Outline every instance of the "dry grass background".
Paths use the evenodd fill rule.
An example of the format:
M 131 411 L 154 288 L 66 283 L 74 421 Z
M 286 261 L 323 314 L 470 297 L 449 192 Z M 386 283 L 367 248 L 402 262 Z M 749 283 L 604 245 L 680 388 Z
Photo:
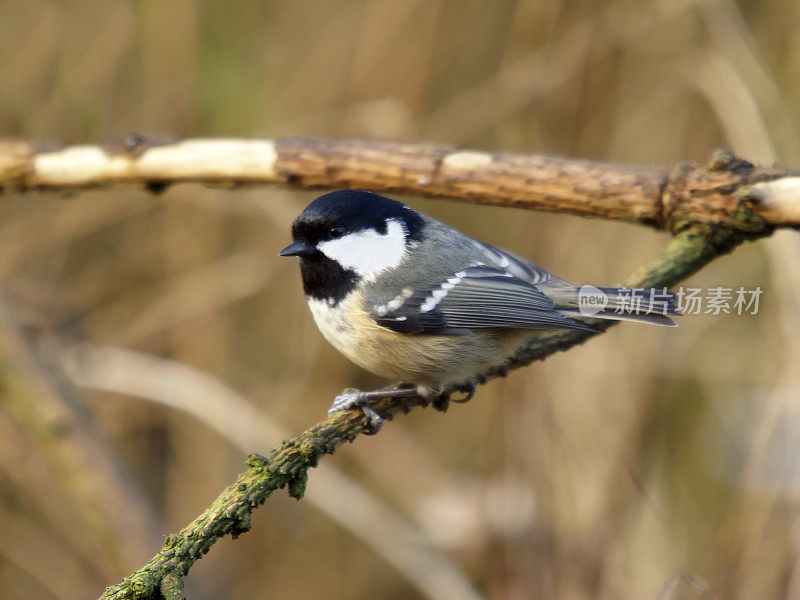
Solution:
M 473 401 L 448 412 L 418 411 L 326 459 L 349 488 L 327 487 L 316 502 L 274 497 L 254 515 L 254 530 L 237 541 L 223 540 L 190 571 L 189 598 L 417 598 L 421 593 L 415 570 L 402 574 L 374 548 L 407 553 L 400 537 L 423 543 L 454 579 L 474 581 L 476 598 L 696 598 L 706 584 L 715 598 L 800 598 L 798 495 L 800 491 L 800 271 L 797 233 L 783 232 L 718 260 L 686 283 L 695 287 L 761 287 L 764 291 L 758 316 L 689 316 L 676 331 L 626 324 L 583 346 L 484 386 Z M 800 4 L 791 0 L 544 1 L 386 0 L 301 3 L 244 1 L 8 0 L 0 3 L 0 135 L 73 142 L 115 140 L 130 132 L 212 136 L 302 135 L 432 141 L 475 148 L 544 152 L 646 164 L 704 159 L 708 151 L 723 144 L 752 160 L 800 167 Z M 107 438 L 108 451 L 143 491 L 144 527 L 117 527 L 80 499 L 90 494 L 105 498 L 93 460 L 69 463 L 56 440 L 71 432 L 36 430 L 18 408 L 19 388 L 3 382 L 0 397 L 0 598 L 91 598 L 151 556 L 163 535 L 189 522 L 242 469 L 245 448 L 263 451 L 276 443 L 269 427 L 295 432 L 319 420 L 339 389 L 378 383 L 326 346 L 305 309 L 295 262 L 277 258 L 293 218 L 315 194 L 274 188 L 229 190 L 183 185 L 156 196 L 129 187 L 70 196 L 5 193 L 0 204 L 0 285 L 9 301 L 80 381 L 85 429 Z M 409 203 L 491 243 L 516 251 L 576 282 L 609 283 L 635 268 L 664 244 L 666 236 L 618 223 L 409 198 Z M 367 504 L 394 515 L 393 528 L 372 522 L 378 542 L 367 544 L 351 528 L 365 526 Z M 87 354 L 73 349 L 87 343 L 95 358 L 117 361 L 87 375 Z M 244 396 L 219 411 L 220 383 Z M 333 500 L 350 530 L 318 509 Z M 432 597 L 455 597 L 442 578 Z M 106 515 L 134 510 L 121 500 Z M 4 373 L 14 365 L 15 356 L 0 357 Z M 111 345 L 147 355 L 112 354 Z

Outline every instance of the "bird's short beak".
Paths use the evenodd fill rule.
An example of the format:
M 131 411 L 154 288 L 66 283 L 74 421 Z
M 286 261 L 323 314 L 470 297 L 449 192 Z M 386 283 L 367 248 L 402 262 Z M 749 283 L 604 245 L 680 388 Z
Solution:
M 311 254 L 315 251 L 315 248 L 301 241 L 296 241 L 279 252 L 279 256 L 307 256 Z

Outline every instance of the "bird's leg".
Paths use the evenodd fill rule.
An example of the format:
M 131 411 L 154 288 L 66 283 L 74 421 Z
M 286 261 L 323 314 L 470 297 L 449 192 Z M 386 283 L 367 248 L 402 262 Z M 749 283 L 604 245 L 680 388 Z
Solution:
M 387 399 L 420 398 L 425 405 L 432 404 L 435 409 L 441 411 L 446 411 L 453 392 L 463 392 L 466 396 L 452 401 L 459 403 L 466 402 L 472 398 L 476 389 L 476 382 L 470 379 L 448 391 L 443 391 L 441 387 L 433 387 L 424 385 L 402 384 L 394 388 L 366 391 L 354 389 L 347 389 L 337 395 L 328 411 L 328 414 L 358 408 L 364 413 L 367 421 L 367 435 L 375 435 L 380 429 L 384 420 L 369 404 L 372 400 Z
M 396 388 L 367 391 L 352 389 L 347 389 L 337 395 L 328 411 L 328 414 L 351 409 L 360 408 L 367 420 L 367 435 L 375 435 L 380 429 L 384 420 L 368 403 L 373 400 L 384 399 L 395 399 L 417 397 L 422 397 L 416 386 L 405 386 Z

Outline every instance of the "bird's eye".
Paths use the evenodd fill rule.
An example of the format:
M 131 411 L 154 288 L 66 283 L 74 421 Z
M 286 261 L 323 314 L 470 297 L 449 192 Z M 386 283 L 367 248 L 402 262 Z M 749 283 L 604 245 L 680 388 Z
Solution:
M 328 233 L 330 237 L 334 239 L 342 237 L 344 235 L 345 231 L 344 227 L 340 225 L 335 225 L 330 228 Z

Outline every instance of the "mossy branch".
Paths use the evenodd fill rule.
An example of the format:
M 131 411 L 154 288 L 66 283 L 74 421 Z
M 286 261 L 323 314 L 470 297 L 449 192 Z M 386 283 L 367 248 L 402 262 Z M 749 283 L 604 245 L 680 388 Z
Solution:
M 235 537 L 251 529 L 251 513 L 276 490 L 285 488 L 292 497 L 301 499 L 307 484 L 308 472 L 324 455 L 333 453 L 343 442 L 352 442 L 359 434 L 368 433 L 361 411 L 347 411 L 334 414 L 277 448 L 267 457 L 252 455 L 248 458 L 249 468 L 224 490 L 204 513 L 178 533 L 167 537 L 161 550 L 147 564 L 120 583 L 108 588 L 101 598 L 119 600 L 133 598 L 166 598 L 170 600 L 183 598 L 182 577 L 187 574 L 194 562 L 203 556 L 220 537 L 229 534 Z M 687 228 L 673 237 L 664 250 L 621 282 L 631 288 L 671 286 L 694 273 L 721 254 L 729 251 L 743 240 L 768 234 L 770 229 L 765 225 L 761 227 L 752 227 L 746 232 L 720 226 L 712 235 L 695 227 Z M 581 343 L 595 334 L 580 332 L 545 332 L 538 335 L 504 367 L 489 374 L 488 378 L 505 375 L 508 370 L 525 365 Z M 382 399 L 372 403 L 372 408 L 387 420 L 425 403 L 419 398 L 405 399 Z M 759 219 L 743 208 L 742 219 L 756 223 Z

